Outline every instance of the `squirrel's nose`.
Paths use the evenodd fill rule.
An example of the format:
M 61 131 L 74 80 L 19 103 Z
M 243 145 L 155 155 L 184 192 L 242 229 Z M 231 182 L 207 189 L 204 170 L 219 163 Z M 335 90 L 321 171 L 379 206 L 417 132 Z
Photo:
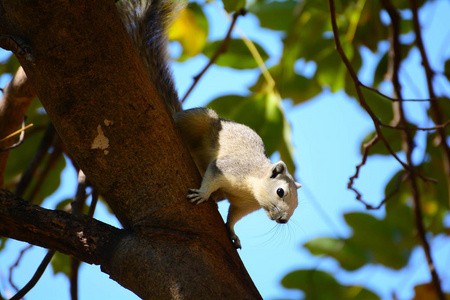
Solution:
M 277 222 L 278 223 L 283 224 L 287 223 L 287 220 L 283 218 L 280 218 L 276 220 Z

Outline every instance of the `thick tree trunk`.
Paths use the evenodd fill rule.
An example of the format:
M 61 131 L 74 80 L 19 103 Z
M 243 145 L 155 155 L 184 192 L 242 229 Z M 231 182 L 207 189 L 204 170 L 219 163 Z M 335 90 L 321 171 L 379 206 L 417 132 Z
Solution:
M 30 46 L 31 55 L 18 57 L 38 96 L 70 153 L 89 180 L 105 198 L 124 227 L 115 239 L 113 250 L 89 263 L 97 263 L 115 280 L 145 299 L 186 298 L 198 299 L 241 298 L 261 298 L 227 236 L 226 231 L 215 204 L 210 202 L 196 206 L 186 202 L 185 197 L 188 188 L 200 186 L 200 177 L 176 131 L 171 117 L 162 103 L 118 17 L 113 1 L 107 0 L 92 1 L 82 0 L 73 1 L 55 0 L 36 1 L 0 0 L 0 33 L 18 38 Z M 51 222 L 54 212 L 40 211 L 43 215 L 48 214 L 47 230 L 53 238 L 40 245 L 66 252 L 82 260 L 76 247 L 69 251 L 55 246 L 65 243 L 69 236 L 53 234 L 61 229 L 61 222 Z M 36 243 L 35 232 L 23 233 L 14 219 L 6 216 L 14 212 L 8 209 L 1 217 L 0 234 Z M 58 213 L 58 218 L 77 219 L 84 239 L 94 244 L 99 237 L 97 232 L 88 230 L 93 226 L 105 229 L 105 237 L 116 230 L 84 218 Z M 18 208 L 23 213 L 33 215 L 38 208 L 23 205 Z M 8 231 L 9 226 L 18 226 L 15 230 Z M 96 232 L 91 238 L 88 232 Z

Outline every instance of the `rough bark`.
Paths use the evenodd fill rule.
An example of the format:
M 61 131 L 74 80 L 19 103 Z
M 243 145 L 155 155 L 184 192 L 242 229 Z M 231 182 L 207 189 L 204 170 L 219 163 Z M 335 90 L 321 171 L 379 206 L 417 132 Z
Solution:
M 145 299 L 188 298 L 198 299 L 209 298 L 261 298 L 227 236 L 225 227 L 214 203 L 195 206 L 185 201 L 186 189 L 199 186 L 200 180 L 198 173 L 179 137 L 171 117 L 163 105 L 118 17 L 113 1 L 106 0 L 92 1 L 82 0 L 74 1 L 56 0 L 36 1 L 1 0 L 0 5 L 0 33 L 19 37 L 31 47 L 31 58 L 18 57 L 36 92 L 70 154 L 87 177 L 103 196 L 126 229 L 126 234 L 121 233 L 113 252 L 98 260 L 103 270 L 125 287 Z M 51 211 L 42 211 L 49 216 L 47 231 L 57 230 L 61 223 L 51 223 Z M 31 232 L 23 235 L 22 240 L 36 242 Z M 24 213 L 32 214 L 34 209 L 23 206 Z M 83 232 L 90 226 L 98 226 L 87 220 Z M 7 236 L 18 238 L 16 230 Z M 55 243 L 49 242 L 46 246 L 55 249 Z M 69 254 L 82 260 L 75 252 Z M 67 215 L 69 219 L 78 217 Z

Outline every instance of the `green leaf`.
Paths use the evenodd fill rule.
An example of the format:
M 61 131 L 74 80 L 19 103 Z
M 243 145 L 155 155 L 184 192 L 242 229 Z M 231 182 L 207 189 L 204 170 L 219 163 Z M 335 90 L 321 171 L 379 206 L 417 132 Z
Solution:
M 62 210 L 68 212 L 70 212 L 72 208 L 72 203 L 74 199 L 70 198 L 62 200 L 58 203 L 57 204 L 55 208 L 57 210 Z M 89 211 L 89 207 L 85 202 L 81 213 L 87 215 Z
M 61 174 L 64 169 L 66 165 L 65 159 L 61 152 L 61 154 L 57 160 L 50 167 L 50 169 L 42 183 L 40 189 L 36 192 L 32 201 L 35 204 L 41 204 L 45 198 L 53 194 L 57 190 L 60 185 L 61 181 Z M 49 157 L 40 165 L 40 169 L 38 169 L 38 175 L 34 176 L 31 182 L 30 187 L 35 187 L 38 182 L 41 178 L 39 172 L 41 172 L 45 166 Z M 25 198 L 31 200 L 29 195 L 31 191 L 26 191 Z
M 317 65 L 317 69 L 314 78 L 316 78 L 319 86 L 328 85 L 332 92 L 336 92 L 345 87 L 345 79 L 347 75 L 347 70 L 345 66 L 337 52 L 332 48 L 328 48 L 329 53 L 326 53 L 326 51 L 322 51 L 323 56 L 316 58 Z
M 353 231 L 353 235 L 347 239 L 321 238 L 317 238 L 308 242 L 304 245 L 313 255 L 327 255 L 337 260 L 343 269 L 352 271 L 360 268 L 368 263 L 379 264 L 398 270 L 404 267 L 407 263 L 413 247 L 417 244 L 416 240 L 412 241 L 412 230 L 411 223 L 405 224 L 411 220 L 410 215 L 406 207 L 396 207 L 400 213 L 398 218 L 393 220 L 391 217 L 380 220 L 368 214 L 362 213 L 348 213 L 344 215 L 346 221 Z
M 450 82 L 450 59 L 449 59 L 445 61 L 444 68 L 444 73 L 448 81 L 449 80 Z
M 378 87 L 381 82 L 385 80 L 386 75 L 388 71 L 388 62 L 389 64 L 388 57 L 388 52 L 386 52 L 379 61 L 374 74 L 373 86 L 376 87 Z
M 320 93 L 323 89 L 318 85 L 317 81 L 305 77 L 286 70 L 279 65 L 278 65 L 268 70 L 276 82 L 276 87 L 280 93 L 281 99 L 286 99 L 288 98 L 293 100 L 295 104 L 299 104 L 311 99 Z M 265 77 L 261 74 L 256 84 L 250 88 L 251 91 L 256 93 L 265 91 L 268 87 Z
M 368 1 L 366 0 L 362 2 L 364 6 L 360 16 L 358 25 L 353 42 L 358 44 L 357 46 L 363 45 L 370 49 L 373 53 L 377 51 L 379 42 L 388 39 L 389 29 L 381 21 L 380 14 L 382 9 L 383 9 L 379 1 Z M 345 14 L 348 19 L 353 11 L 360 5 L 361 1 L 359 1 L 355 6 L 352 2 L 348 2 Z
M 342 267 L 347 270 L 355 270 L 360 268 L 370 261 L 370 258 L 366 252 L 365 254 L 364 249 L 356 244 L 349 243 L 347 240 L 333 239 L 335 238 L 320 237 L 322 238 L 316 238 L 304 244 L 304 245 L 312 254 L 317 255 L 326 255 L 334 258 L 339 261 Z
M 8 73 L 13 74 L 14 74 L 20 66 L 20 64 L 17 59 L 15 55 L 11 55 L 5 60 L 0 63 L 0 74 Z
M 61 273 L 67 276 L 68 277 L 70 277 L 71 266 L 70 261 L 70 257 L 66 255 L 56 251 L 51 260 L 51 264 L 53 272 L 56 276 L 56 274 Z
M 0 237 L 0 251 L 3 250 L 6 244 L 6 241 L 9 239 L 6 237 Z
M 394 152 L 398 152 L 402 150 L 402 139 L 399 130 L 389 129 L 382 128 L 383 135 L 388 142 Z M 370 148 L 369 151 L 369 155 L 391 155 L 387 149 L 384 143 L 380 140 Z M 366 136 L 363 140 L 361 144 L 361 155 L 364 151 L 364 145 L 368 142 L 375 136 L 376 132 L 373 131 Z
M 400 21 L 400 33 L 402 34 L 406 34 L 412 31 L 413 31 L 413 23 L 412 19 L 407 19 L 401 18 Z
M 229 13 L 240 10 L 240 9 L 245 8 L 246 4 L 246 0 L 223 0 L 225 10 Z
M 380 220 L 370 215 L 362 213 L 349 213 L 344 215 L 346 222 L 352 227 L 354 234 L 348 241 L 363 247 L 372 258 L 372 261 L 397 270 L 403 268 L 407 263 L 412 249 L 409 247 L 405 247 L 402 243 L 403 238 L 402 233 L 397 227 L 392 224 L 386 219 Z
M 289 1 L 275 1 L 267 3 L 262 3 L 254 2 L 248 7 L 248 11 L 257 16 L 260 21 L 261 28 L 263 27 L 275 30 L 281 30 L 286 31 L 290 27 L 292 20 L 292 15 L 298 3 L 297 1 L 287 0 Z
M 10 186 L 10 181 L 12 181 L 25 170 L 27 166 L 32 159 L 38 146 L 46 128 L 50 121 L 48 117 L 44 112 L 42 107 L 39 101 L 35 98 L 32 102 L 27 112 L 27 124 L 34 124 L 34 126 L 26 131 L 24 142 L 18 147 L 11 150 L 8 157 L 7 166 L 5 174 L 5 185 Z
M 365 300 L 373 300 L 380 299 L 376 294 L 360 286 L 345 286 L 338 283 L 334 277 L 328 273 L 317 270 L 297 270 L 286 275 L 281 282 L 284 287 L 291 289 L 297 289 L 302 291 L 306 294 L 304 299 L 342 299 Z
M 380 119 L 383 123 L 388 124 L 393 118 L 393 108 L 392 101 L 370 89 L 363 87 L 361 87 L 362 92 L 367 104 L 378 119 Z
M 216 65 L 224 67 L 229 67 L 237 69 L 252 69 L 258 67 L 258 65 L 250 51 L 242 40 L 238 39 L 231 39 L 229 42 L 225 53 L 220 54 L 218 58 L 215 62 Z M 211 59 L 218 51 L 223 41 L 219 40 L 214 42 L 208 43 L 205 47 L 203 51 L 204 55 Z M 264 61 L 268 59 L 268 55 L 262 47 L 256 43 L 253 43 Z

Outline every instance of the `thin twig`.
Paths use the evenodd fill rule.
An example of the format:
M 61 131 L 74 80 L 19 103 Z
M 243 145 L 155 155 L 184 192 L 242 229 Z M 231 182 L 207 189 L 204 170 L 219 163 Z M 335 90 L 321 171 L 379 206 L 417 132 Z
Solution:
M 9 271 L 9 276 L 8 280 L 10 285 L 16 290 L 16 293 L 19 290 L 13 281 L 13 276 L 14 270 L 19 264 L 22 258 L 25 253 L 26 252 L 34 246 L 30 244 L 20 251 L 19 255 L 16 261 L 13 265 L 10 266 Z
M 444 100 L 444 98 L 439 98 L 421 99 L 403 99 L 393 98 L 386 95 L 382 93 L 377 89 L 366 85 L 362 83 L 360 83 L 361 86 L 376 93 L 384 98 L 394 102 L 396 101 L 407 102 L 429 102 L 433 101 Z
M 243 8 L 239 11 L 234 13 L 231 24 L 225 37 L 220 46 L 216 52 L 205 67 L 204 67 L 202 71 L 193 78 L 194 80 L 193 84 L 191 86 L 181 101 L 183 103 L 197 84 L 198 83 L 200 79 L 209 68 L 218 58 L 221 54 L 225 53 L 231 38 L 231 34 L 236 22 L 238 17 L 246 14 L 246 12 Z
M 73 214 L 82 214 L 83 208 L 85 204 L 86 199 L 86 195 L 87 181 L 85 174 L 80 170 L 78 176 L 78 184 L 76 194 L 72 203 L 72 207 L 71 212 Z M 72 300 L 78 300 L 78 278 L 79 273 L 80 261 L 74 258 L 71 258 L 70 281 L 70 294 Z
M 417 172 L 401 160 L 393 150 L 389 143 L 382 133 L 380 126 L 380 121 L 371 109 L 367 103 L 361 89 L 361 83 L 358 77 L 346 55 L 341 45 L 339 37 L 339 33 L 336 20 L 336 10 L 334 0 L 329 0 L 330 11 L 332 26 L 333 33 L 336 46 L 336 49 L 345 65 L 351 77 L 353 82 L 361 105 L 367 112 L 373 121 L 376 132 L 390 154 L 406 169 L 411 172 L 415 172 L 422 180 L 432 182 L 436 182 L 436 180 L 427 177 Z
M 372 139 L 363 146 L 364 148 L 363 156 L 362 160 L 360 164 L 356 166 L 356 171 L 353 176 L 349 178 L 349 182 L 347 188 L 355 192 L 356 194 L 356 199 L 360 202 L 365 205 L 366 209 L 371 210 L 377 210 L 381 208 L 388 200 L 398 192 L 400 186 L 400 182 L 403 180 L 403 176 L 399 176 L 395 187 L 393 191 L 388 195 L 376 206 L 371 205 L 362 199 L 362 195 L 354 186 L 354 180 L 358 178 L 361 167 L 365 165 L 368 155 L 369 149 L 379 141 L 379 138 L 376 134 Z
M 441 129 L 446 128 L 449 124 L 450 126 L 450 121 L 449 119 L 446 123 L 438 125 L 431 127 L 424 128 L 422 127 L 410 127 L 395 125 L 391 125 L 385 124 L 380 122 L 379 125 L 385 127 L 392 129 L 400 130 L 405 131 L 413 131 L 417 130 L 422 131 L 427 131 Z
M 358 190 L 353 186 L 354 184 L 354 180 L 358 178 L 361 167 L 364 166 L 367 160 L 368 154 L 371 147 L 376 144 L 379 140 L 379 136 L 376 134 L 371 140 L 363 145 L 364 150 L 362 159 L 360 164 L 357 165 L 355 174 L 351 177 L 350 176 L 347 188 L 352 190 L 357 194 L 356 199 L 366 205 L 366 209 L 369 205 L 367 203 L 362 200 L 362 196 Z
M 56 132 L 52 123 L 50 123 L 47 127 L 43 137 L 30 163 L 28 164 L 27 168 L 22 175 L 19 182 L 16 187 L 14 191 L 15 194 L 22 197 L 25 191 L 31 182 L 31 180 L 37 169 L 39 165 L 42 161 L 51 146 L 54 142 L 54 139 L 56 135 Z
M 26 116 L 23 117 L 22 128 L 16 131 L 1 139 L 0 138 L 0 142 L 2 142 L 10 138 L 15 136 L 20 133 L 22 133 L 27 129 L 33 126 L 35 124 L 30 124 L 25 126 Z
M 1 139 L 0 142 L 2 142 L 20 133 L 19 140 L 19 141 L 12 145 L 4 148 L 0 148 L 0 152 L 3 151 L 7 151 L 18 147 L 23 143 L 25 136 L 25 130 L 33 126 L 35 124 L 32 124 L 26 125 L 26 116 L 24 116 L 23 119 L 22 124 L 22 128 Z
M 420 192 L 417 184 L 416 173 L 409 172 L 408 177 L 413 203 L 414 218 L 415 226 L 425 254 L 435 290 L 440 300 L 444 300 L 444 295 L 440 284 L 440 280 L 435 268 L 431 253 L 430 246 L 426 237 L 426 230 L 423 222 L 423 218 Z M 400 14 L 390 0 L 382 0 L 383 6 L 389 14 L 391 21 L 391 36 L 390 63 L 393 67 L 393 71 L 391 75 L 393 84 L 395 97 L 402 100 L 402 88 L 399 77 L 401 60 L 400 45 Z M 402 146 L 406 156 L 407 164 L 413 169 L 412 153 L 414 148 L 413 138 L 409 130 L 401 130 Z M 397 102 L 393 104 L 396 117 L 397 124 L 403 127 L 407 127 L 407 121 L 404 110 L 403 102 Z
M 39 175 L 37 179 L 37 181 L 28 197 L 27 198 L 32 204 L 36 196 L 40 190 L 44 181 L 47 177 L 47 176 L 50 171 L 55 165 L 60 157 L 62 156 L 63 152 L 62 147 L 62 143 L 59 137 L 58 137 L 53 145 L 53 150 L 49 157 L 42 171 Z
M 91 187 L 93 188 L 91 199 L 91 202 L 88 214 L 88 216 L 93 217 L 95 212 L 96 206 L 98 202 L 99 195 L 97 189 L 95 187 Z
M 444 300 L 445 298 L 441 285 L 440 279 L 435 267 L 431 253 L 430 246 L 426 236 L 426 230 L 423 223 L 423 218 L 422 207 L 420 199 L 419 189 L 416 182 L 414 174 L 410 174 L 409 180 L 412 194 L 413 202 L 414 218 L 418 236 L 421 242 L 426 258 L 429 270 L 430 271 L 434 288 L 437 295 L 440 300 Z M 410 1 L 413 14 L 413 25 L 416 36 L 416 42 L 419 48 L 422 57 L 422 61 L 426 75 L 429 94 L 431 98 L 436 98 L 432 81 L 434 74 L 429 64 L 422 39 L 420 26 L 418 18 L 418 4 L 416 0 L 412 0 Z M 438 129 L 438 134 L 445 140 L 441 141 L 444 152 L 448 156 L 444 155 L 444 167 L 447 172 L 447 180 L 449 183 L 450 175 L 450 150 L 447 144 L 445 129 Z M 442 118 L 439 109 L 439 103 L 433 101 L 430 106 L 435 115 L 435 122 L 441 123 Z M 406 145 L 407 151 L 406 150 L 408 164 L 412 166 L 412 157 L 413 141 L 408 140 Z M 408 131 L 404 131 L 405 135 L 408 135 Z M 406 124 L 406 120 L 402 123 Z
M 33 276 L 29 282 L 17 293 L 9 300 L 18 300 L 22 298 L 34 287 L 41 277 L 46 269 L 52 258 L 55 252 L 54 250 L 49 250 L 44 258 Z
M 431 67 L 428 58 L 423 41 L 421 27 L 418 14 L 418 0 L 410 0 L 411 10 L 413 14 L 413 27 L 416 38 L 415 42 L 420 52 L 422 60 L 422 64 L 425 71 L 428 91 L 431 98 L 436 98 L 436 93 L 435 93 L 433 84 L 434 72 Z M 447 189 L 449 197 L 448 201 L 450 202 L 450 148 L 448 142 L 447 135 L 445 129 L 441 128 L 437 130 L 440 138 L 440 143 L 443 154 L 443 161 L 445 173 L 446 173 Z M 443 122 L 442 109 L 438 102 L 430 102 L 430 109 L 433 115 L 435 124 L 442 124 Z
M 48 252 L 33 276 L 29 282 L 17 293 L 9 300 L 19 299 L 23 298 L 36 284 L 39 280 L 50 262 L 55 252 L 54 250 L 48 250 Z M 87 182 L 84 174 L 81 170 L 79 173 L 77 191 L 72 204 L 71 214 L 78 214 L 82 213 L 82 209 L 84 205 L 86 198 L 86 192 Z M 72 259 L 71 265 L 76 268 L 71 270 L 71 292 L 72 300 L 76 300 L 78 297 L 77 293 L 78 279 L 78 272 L 80 261 Z

